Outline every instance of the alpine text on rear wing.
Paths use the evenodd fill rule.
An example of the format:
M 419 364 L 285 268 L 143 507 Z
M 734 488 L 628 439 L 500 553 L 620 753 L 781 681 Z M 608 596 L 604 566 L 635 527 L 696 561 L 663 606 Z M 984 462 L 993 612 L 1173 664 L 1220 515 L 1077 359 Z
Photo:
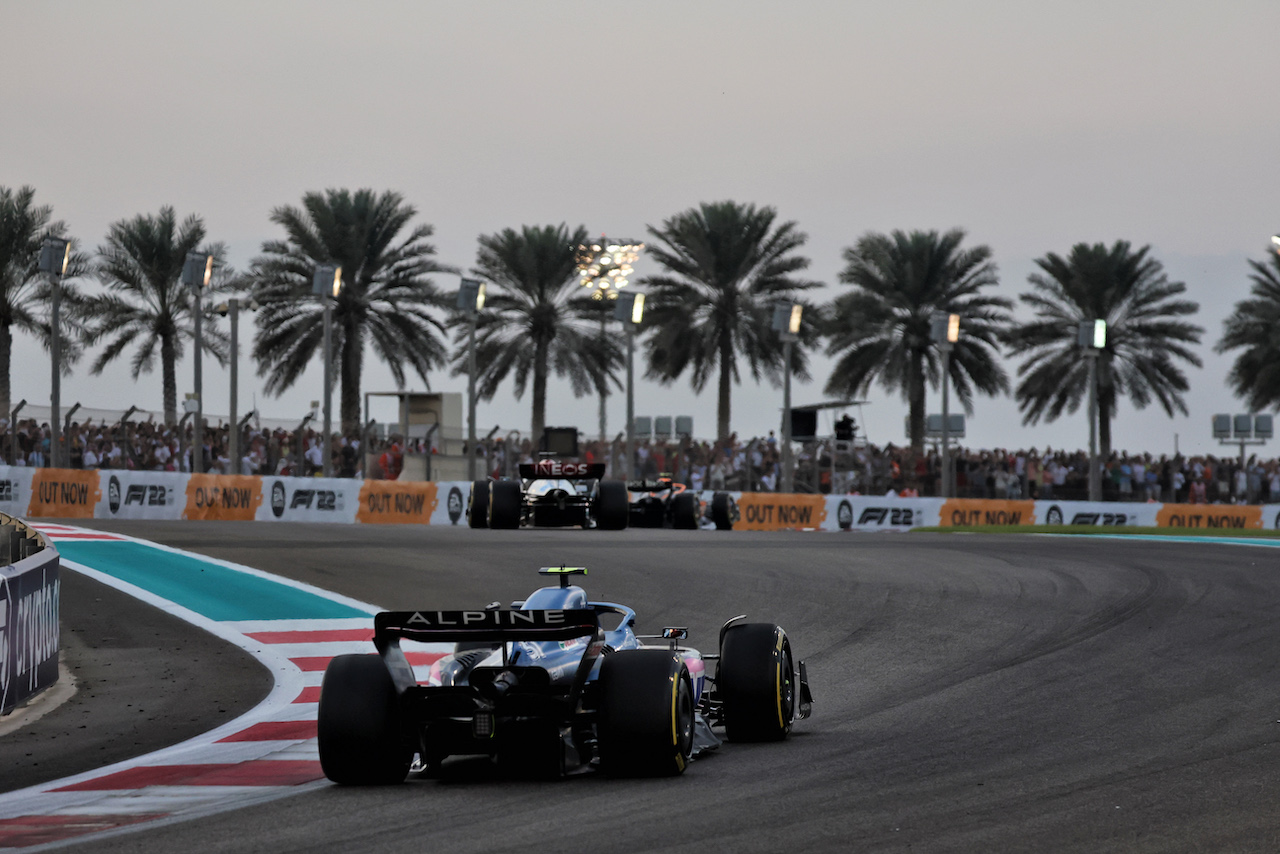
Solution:
M 388 641 L 401 638 L 417 641 L 490 641 L 502 643 L 521 640 L 534 641 L 567 640 L 584 636 L 594 636 L 599 627 L 597 614 L 591 609 L 558 610 L 493 610 L 385 612 L 375 615 L 375 645 L 381 650 Z

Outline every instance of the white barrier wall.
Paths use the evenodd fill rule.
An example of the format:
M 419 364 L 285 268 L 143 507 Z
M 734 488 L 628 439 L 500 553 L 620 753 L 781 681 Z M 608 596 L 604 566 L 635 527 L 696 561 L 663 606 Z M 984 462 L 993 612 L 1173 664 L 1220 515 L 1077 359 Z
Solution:
M 294 521 L 324 523 L 465 525 L 471 482 L 412 482 L 340 479 L 239 476 L 115 470 L 63 470 L 0 466 L 0 511 L 17 517 L 176 520 Z M 1013 525 L 1044 524 L 1232 529 L 1280 529 L 1280 505 L 1185 505 L 1150 503 L 915 498 L 886 496 L 733 493 L 741 514 L 735 530 L 903 531 L 926 526 Z M 714 493 L 704 490 L 698 496 L 709 503 Z

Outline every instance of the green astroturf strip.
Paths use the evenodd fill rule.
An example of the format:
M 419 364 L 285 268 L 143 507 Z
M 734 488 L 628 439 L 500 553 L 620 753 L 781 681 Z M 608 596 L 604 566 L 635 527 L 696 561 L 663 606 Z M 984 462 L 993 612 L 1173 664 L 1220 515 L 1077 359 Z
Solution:
M 1277 540 L 1276 544 L 1280 546 L 1280 531 L 1271 529 L 1189 528 L 1168 528 L 1125 526 L 1033 525 L 1018 526 L 1009 525 L 991 525 L 987 526 L 947 527 L 913 527 L 911 532 L 936 533 L 1003 533 L 1026 534 L 1059 534 L 1093 536 L 1101 535 L 1121 537 L 1144 537 L 1160 539 L 1184 539 L 1191 541 L 1233 542 L 1242 539 L 1253 541 Z M 1262 542 L 1258 544 L 1268 545 L 1272 543 Z
M 1169 541 L 1189 543 L 1204 543 L 1231 544 L 1280 548 L 1280 539 L 1261 537 L 1235 537 L 1204 535 L 1148 535 L 1144 534 L 1126 535 L 1107 533 L 1092 536 L 1119 539 L 1135 539 L 1147 541 Z
M 279 619 L 319 619 L 369 616 L 364 611 L 288 585 L 205 561 L 196 556 L 172 552 L 129 541 L 61 541 L 55 546 L 65 558 L 107 574 L 216 621 Z

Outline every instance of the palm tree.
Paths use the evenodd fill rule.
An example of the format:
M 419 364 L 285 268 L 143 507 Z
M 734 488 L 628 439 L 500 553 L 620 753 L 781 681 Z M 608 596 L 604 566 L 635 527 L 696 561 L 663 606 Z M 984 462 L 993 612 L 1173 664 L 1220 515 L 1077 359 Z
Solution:
M 1038 319 L 1016 326 L 1006 338 L 1013 355 L 1028 355 L 1017 374 L 1022 378 L 1015 392 L 1025 424 L 1056 420 L 1064 410 L 1074 413 L 1088 393 L 1088 366 L 1077 344 L 1080 323 L 1102 318 L 1107 324 L 1106 346 L 1097 353 L 1099 438 L 1103 460 L 1111 451 L 1111 424 L 1121 395 L 1127 395 L 1136 408 L 1143 409 L 1154 398 L 1169 415 L 1188 412 L 1182 394 L 1190 387 L 1175 358 L 1200 368 L 1202 362 L 1186 345 L 1198 344 L 1204 329 L 1180 319 L 1197 313 L 1198 303 L 1174 298 L 1186 292 L 1185 284 L 1168 280 L 1160 262 L 1149 256 L 1149 246 L 1134 251 L 1126 240 L 1113 245 L 1077 243 L 1066 258 L 1050 252 L 1035 262 L 1041 269 L 1027 278 L 1036 290 L 1020 295 L 1020 300 L 1034 311 Z
M 931 336 L 931 319 L 936 313 L 959 314 L 962 322 L 960 339 L 953 347 L 949 363 L 949 381 L 966 411 L 972 413 L 974 391 L 989 395 L 1009 390 L 1008 377 L 997 361 L 997 344 L 1009 321 L 1010 300 L 980 293 L 998 283 L 997 269 L 985 244 L 961 250 L 965 232 L 954 228 L 942 235 L 935 231 L 867 233 L 844 252 L 846 265 L 839 279 L 855 289 L 834 299 L 824 331 L 829 335 L 828 355 L 840 354 L 824 390 L 829 394 L 850 397 L 863 396 L 876 380 L 889 391 L 899 390 L 907 401 L 910 442 L 916 452 L 923 450 L 926 387 L 941 384 L 941 353 Z
M 718 376 L 717 437 L 730 435 L 732 385 L 741 381 L 738 358 L 745 358 L 754 381 L 766 376 L 776 384 L 782 376 L 784 346 L 771 326 L 773 306 L 778 303 L 800 301 L 796 293 L 821 285 L 793 275 L 808 267 L 809 259 L 794 253 L 808 240 L 792 221 L 776 224 L 776 209 L 726 201 L 702 204 L 666 219 L 660 228 L 647 228 L 659 244 L 650 248 L 651 255 L 669 274 L 646 277 L 649 294 L 646 304 L 645 326 L 654 330 L 647 343 L 648 376 L 669 385 L 689 369 L 694 390 L 701 393 L 714 373 Z M 805 313 L 799 347 L 792 348 L 792 372 L 801 379 L 809 379 L 804 346 L 814 343 L 817 328 L 812 311 Z
M 434 233 L 431 225 L 421 224 L 402 234 L 417 212 L 396 192 L 329 190 L 304 194 L 301 208 L 282 206 L 272 211 L 271 220 L 286 230 L 285 240 L 267 241 L 239 286 L 250 289 L 262 307 L 257 316 L 254 355 L 259 364 L 259 374 L 267 376 L 266 392 L 278 395 L 292 386 L 323 350 L 323 304 L 311 292 L 316 267 L 331 263 L 342 267 L 342 288 L 332 307 L 333 351 L 340 390 L 340 417 L 344 433 L 359 429 L 362 367 L 366 340 L 391 371 L 397 386 L 404 388 L 406 364 L 429 386 L 428 372 L 444 363 L 443 327 L 431 312 L 443 303 L 429 275 L 450 270 L 436 263 L 434 247 L 426 241 Z
M 66 225 L 60 221 L 52 221 L 51 206 L 34 206 L 34 188 L 25 186 L 16 191 L 0 186 L 0 417 L 8 418 L 11 404 L 11 357 L 14 328 L 36 335 L 49 348 L 51 328 L 50 317 L 39 312 L 50 305 L 51 288 L 48 279 L 37 270 L 44 237 L 66 237 Z M 66 333 L 80 331 L 74 309 L 79 299 L 78 290 L 66 280 L 83 274 L 88 265 L 87 258 L 73 249 L 71 262 L 62 284 L 64 304 L 71 310 L 62 312 L 60 326 L 64 326 L 61 350 L 64 374 L 81 354 L 76 335 Z
M 1257 412 L 1269 407 L 1280 408 L 1280 254 L 1270 253 L 1270 265 L 1251 260 L 1252 298 L 1238 302 L 1233 312 L 1224 322 L 1224 334 L 1214 349 L 1219 353 L 1243 347 L 1243 352 L 1238 355 L 1227 378 L 1236 395 L 1245 399 L 1250 411 Z
M 576 247 L 589 242 L 586 230 L 580 226 L 571 234 L 564 225 L 526 226 L 480 237 L 475 272 L 495 287 L 488 293 L 484 311 L 477 320 L 477 395 L 490 400 L 508 375 L 513 375 L 517 399 L 532 385 L 532 437 L 537 443 L 546 425 L 546 397 L 549 374 L 569 378 L 575 397 L 605 390 L 622 355 L 616 341 L 600 337 L 598 329 L 605 303 L 580 295 L 583 290 L 578 283 Z M 467 355 L 464 347 L 455 358 L 455 373 L 466 372 Z
M 177 422 L 176 362 L 184 356 L 187 340 L 194 340 L 194 312 L 198 304 L 204 320 L 212 321 L 213 309 L 180 282 L 187 253 L 198 250 L 214 256 L 217 275 L 209 291 L 223 290 L 234 273 L 225 266 L 225 247 L 220 243 L 205 244 L 206 232 L 201 218 L 192 214 L 179 225 L 173 207 L 165 206 L 155 215 L 142 215 L 110 224 L 105 244 L 98 248 L 97 277 L 110 292 L 85 299 L 80 311 L 87 321 L 86 344 L 109 342 L 93 363 L 91 371 L 98 374 L 132 345 L 137 347 L 130 361 L 133 380 L 154 370 L 157 347 L 159 351 L 165 424 Z M 208 321 L 203 327 L 202 348 L 223 364 L 227 358 L 228 338 Z

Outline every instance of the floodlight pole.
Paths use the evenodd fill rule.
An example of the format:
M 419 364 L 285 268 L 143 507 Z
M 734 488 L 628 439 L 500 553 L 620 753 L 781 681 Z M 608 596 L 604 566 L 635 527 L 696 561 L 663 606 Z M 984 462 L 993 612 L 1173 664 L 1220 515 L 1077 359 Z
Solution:
M 793 490 L 794 474 L 794 462 L 791 441 L 792 436 L 791 425 L 792 406 L 791 401 L 792 349 L 800 330 L 803 308 L 802 304 L 792 303 L 779 303 L 774 306 L 771 328 L 779 333 L 779 338 L 783 344 L 784 378 L 784 399 L 782 429 L 782 469 L 778 492 L 789 493 Z
M 485 300 L 485 282 L 469 278 L 461 278 L 456 307 L 467 314 L 470 320 L 468 334 L 468 432 L 467 446 L 468 452 L 467 475 L 469 480 L 473 481 L 477 479 L 476 449 L 478 440 L 476 423 L 477 413 L 476 385 L 477 373 L 477 337 L 478 319 Z
M 959 314 L 936 313 L 931 319 L 931 338 L 937 345 L 942 357 L 942 424 L 941 447 L 942 476 L 941 481 L 943 498 L 953 497 L 954 487 L 950 457 L 949 440 L 949 378 L 951 353 L 959 336 L 960 318 Z
M 1089 409 L 1090 431 L 1090 454 L 1088 483 L 1089 501 L 1102 501 L 1101 479 L 1098 456 L 1098 403 L 1097 399 L 1098 367 L 1098 350 L 1091 347 L 1085 350 L 1084 354 L 1089 364 Z
M 60 275 L 55 271 L 52 276 L 51 303 L 51 339 L 50 348 L 52 364 L 51 393 L 51 409 L 50 418 L 51 434 L 50 457 L 46 464 L 53 468 L 59 468 L 62 439 L 61 435 L 60 400 L 61 354 L 60 305 L 62 288 Z
M 577 246 L 575 258 L 580 275 L 580 285 L 591 288 L 594 299 L 616 299 L 626 285 L 629 277 L 633 272 L 632 264 L 637 260 L 645 244 L 629 240 L 609 240 L 602 234 L 598 241 Z M 608 387 L 606 382 L 600 389 L 599 410 L 599 440 L 602 444 L 608 440 L 607 427 L 607 409 Z M 607 314 L 602 312 L 600 322 L 600 340 L 602 345 L 607 344 L 606 329 Z
M 241 474 L 240 433 L 238 413 L 238 322 L 239 304 L 237 298 L 231 298 L 227 305 L 230 327 L 230 340 L 231 360 L 229 376 L 230 389 L 229 414 L 230 431 L 229 442 L 229 455 L 231 459 L 231 471 L 235 474 Z
M 326 478 L 332 477 L 331 431 L 332 427 L 332 299 L 325 294 L 322 298 L 323 304 L 324 393 L 323 431 L 321 440 L 322 448 L 322 475 Z
M 477 363 L 476 343 L 478 320 L 478 312 L 473 312 L 469 323 L 468 371 L 468 479 L 472 481 L 476 480 L 476 445 L 477 441 L 476 418 L 476 385 Z
M 627 482 L 634 478 L 635 439 L 634 424 L 634 358 L 636 323 L 626 323 L 627 347 L 626 374 L 627 389 L 626 408 L 626 460 L 624 470 Z
M 948 341 L 944 341 L 939 344 L 942 363 L 942 432 L 941 437 L 942 491 L 944 499 L 953 497 L 953 490 L 949 442 L 949 373 L 951 352 L 953 345 Z
M 1078 332 L 1078 344 L 1089 364 L 1088 380 L 1090 441 L 1088 483 L 1089 501 L 1102 501 L 1101 473 L 1099 466 L 1097 443 L 1098 423 L 1098 361 L 1100 352 L 1106 345 L 1106 322 L 1101 319 L 1081 321 Z
M 779 491 L 785 493 L 791 493 L 793 485 L 793 457 L 791 435 L 791 382 L 792 372 L 791 365 L 793 338 L 789 333 L 783 333 L 784 385 L 784 407 L 782 429 L 782 461 L 783 465 L 782 478 Z
M 203 473 L 205 469 L 203 450 L 204 426 L 202 392 L 202 296 L 197 290 L 194 311 L 195 316 L 194 323 L 195 348 L 194 359 L 194 390 L 197 403 L 194 430 L 193 455 L 193 473 Z
M 181 276 L 182 283 L 194 293 L 193 303 L 195 351 L 194 356 L 194 391 L 196 399 L 196 409 L 192 448 L 192 472 L 198 474 L 205 472 L 205 461 L 203 457 L 204 424 L 202 386 L 202 339 L 203 293 L 210 281 L 214 261 L 213 256 L 202 252 L 195 251 L 187 253 Z
M 332 477 L 332 452 L 331 443 L 332 421 L 332 304 L 337 298 L 342 286 L 342 267 L 332 264 L 325 264 L 317 267 L 313 278 L 312 293 L 321 299 L 323 318 L 323 419 L 321 443 L 322 469 L 322 476 L 326 478 Z
M 62 439 L 60 398 L 61 350 L 60 309 L 62 282 L 69 261 L 70 243 L 65 239 L 54 237 L 46 237 L 43 242 L 38 265 L 40 271 L 49 273 L 51 278 L 50 347 L 52 366 L 51 389 L 51 439 L 49 467 L 57 468 L 61 459 L 61 443 Z

